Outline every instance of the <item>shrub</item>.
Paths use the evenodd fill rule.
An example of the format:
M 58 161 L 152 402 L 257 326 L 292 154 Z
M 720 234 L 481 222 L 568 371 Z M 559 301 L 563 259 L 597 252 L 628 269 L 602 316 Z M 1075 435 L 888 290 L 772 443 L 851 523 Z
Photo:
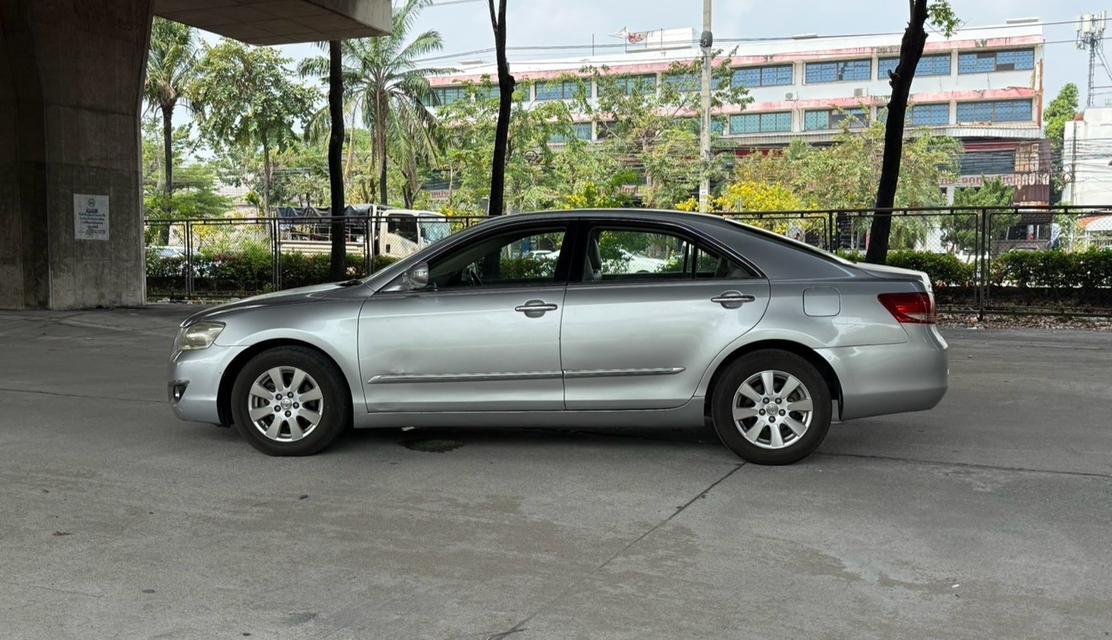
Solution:
M 1112 249 L 1090 249 L 1083 252 L 1069 253 L 1058 251 L 1037 251 L 1031 252 L 1013 251 L 998 256 L 993 262 L 992 278 L 995 285 L 1014 286 L 1021 288 L 1036 287 L 1069 289 L 1079 287 L 1088 289 L 1093 288 L 1112 287 Z
M 967 287 L 972 286 L 975 276 L 975 269 L 973 264 L 964 263 L 955 256 L 950 254 L 904 250 L 888 252 L 887 264 L 892 266 L 910 269 L 927 273 L 935 288 L 943 288 L 948 286 L 961 287 Z
M 243 252 L 203 253 L 193 256 L 194 287 L 198 291 L 213 294 L 240 295 L 269 291 L 272 287 L 273 266 L 272 257 L 269 251 L 248 250 Z M 330 256 L 326 254 L 310 254 L 291 253 L 281 255 L 282 288 L 288 288 L 330 282 Z M 184 295 L 185 276 L 188 263 L 185 257 L 160 257 L 155 250 L 147 252 L 146 271 L 149 289 L 160 294 Z M 357 254 L 347 254 L 346 278 L 366 276 L 365 258 Z M 385 256 L 375 256 L 372 268 L 377 271 L 395 262 L 396 258 Z
M 955 287 L 969 287 L 973 285 L 975 276 L 975 268 L 973 264 L 967 264 L 950 254 L 905 250 L 889 252 L 886 263 L 891 266 L 910 269 L 927 273 L 934 288 Z M 862 253 L 854 251 L 837 251 L 838 255 L 853 262 L 861 262 L 864 258 Z

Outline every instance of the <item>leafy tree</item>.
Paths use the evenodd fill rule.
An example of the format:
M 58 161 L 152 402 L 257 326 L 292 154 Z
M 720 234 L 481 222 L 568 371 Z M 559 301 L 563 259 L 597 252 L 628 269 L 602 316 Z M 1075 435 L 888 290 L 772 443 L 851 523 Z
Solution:
M 1065 176 L 1060 173 L 1063 167 L 1064 135 L 1066 123 L 1074 120 L 1077 115 L 1079 106 L 1079 92 L 1077 86 L 1072 83 L 1067 83 L 1049 104 L 1044 112 L 1045 134 L 1050 143 L 1051 149 L 1051 155 L 1056 166 L 1051 185 L 1051 202 L 1056 203 L 1060 201 Z
M 197 63 L 197 51 L 195 33 L 192 28 L 186 25 L 156 17 L 153 22 L 144 87 L 144 96 L 151 106 L 159 109 L 162 117 L 163 152 L 164 163 L 163 176 L 163 189 L 167 195 L 172 194 L 174 189 L 173 169 L 174 165 L 173 136 L 173 117 L 175 109 L 179 102 L 188 103 L 188 94 L 195 75 Z
M 717 159 L 708 168 L 699 150 L 699 120 L 683 115 L 698 111 L 700 104 L 698 84 L 702 61 L 697 60 L 686 63 L 673 63 L 660 86 L 632 77 L 622 77 L 611 74 L 606 67 L 584 69 L 596 86 L 597 100 L 591 101 L 589 91 L 580 91 L 579 109 L 594 121 L 604 134 L 603 148 L 626 165 L 643 172 L 645 184 L 643 200 L 647 206 L 669 208 L 685 200 L 697 190 L 700 177 L 706 170 L 715 180 L 726 173 Z M 751 100 L 744 88 L 733 84 L 729 57 L 724 57 L 712 71 L 712 107 L 748 104 Z
M 222 216 L 232 208 L 231 200 L 217 194 L 218 174 L 215 166 L 203 163 L 183 166 L 183 156 L 193 145 L 190 139 L 190 129 L 188 125 L 174 128 L 171 137 L 172 163 L 180 168 L 175 174 L 176 189 L 170 193 L 165 192 L 163 146 L 161 124 L 153 118 L 143 118 L 142 156 L 144 219 L 158 221 L 185 218 L 208 218 Z M 153 225 L 148 242 L 166 245 L 170 243 L 170 225 Z
M 262 209 L 268 213 L 272 203 L 271 192 L 273 184 L 273 153 L 287 148 L 298 141 L 295 125 L 306 121 L 319 97 L 319 92 L 293 82 L 286 66 L 290 62 L 273 49 L 247 46 L 225 38 L 219 45 L 207 47 L 198 69 L 194 102 L 201 134 L 215 148 L 227 151 L 234 150 L 252 152 L 262 149 Z
M 866 261 L 883 265 L 889 247 L 889 240 L 892 224 L 891 208 L 895 205 L 901 171 L 902 152 L 908 99 L 916 68 L 924 49 L 927 37 L 925 26 L 928 21 L 949 36 L 958 25 L 958 18 L 947 0 L 908 0 L 910 19 L 902 40 L 899 58 L 896 68 L 889 72 L 892 94 L 887 107 L 884 152 L 875 200 L 876 209 L 872 221 L 869 246 L 866 255 Z
M 520 90 L 514 93 L 508 132 L 505 169 L 506 189 L 506 209 L 516 211 L 554 206 L 556 188 L 554 163 L 557 156 L 562 152 L 549 143 L 555 140 L 571 141 L 574 137 L 572 106 L 563 101 L 546 101 L 526 109 L 525 98 L 528 93 L 528 85 L 518 85 Z M 444 130 L 445 148 L 439 163 L 440 170 L 454 187 L 449 207 L 455 210 L 485 213 L 479 204 L 483 198 L 489 197 L 491 165 L 500 101 L 494 96 L 490 83 L 469 86 L 469 99 L 459 100 L 441 108 L 439 115 Z
M 498 110 L 492 154 L 492 164 L 490 184 L 490 198 L 488 209 L 489 215 L 501 215 L 504 211 L 504 188 L 509 138 L 510 119 L 512 114 L 513 96 L 516 84 L 515 78 L 510 74 L 506 51 L 506 13 L 508 0 L 488 0 L 488 8 L 495 42 L 497 69 L 497 81 L 499 89 Z
M 971 254 L 977 250 L 978 228 L 980 224 L 977 212 L 954 212 L 956 214 L 942 217 L 940 224 L 942 234 L 941 239 L 947 246 L 951 253 L 961 252 Z M 981 187 L 960 188 L 955 194 L 954 207 L 976 207 L 986 209 L 991 209 L 1011 206 L 1013 201 L 1015 189 L 1004 184 L 999 178 L 986 181 Z M 993 212 L 993 224 L 995 228 L 1005 229 L 1015 223 L 1017 216 L 998 212 Z
M 791 209 L 864 209 L 870 207 L 880 173 L 885 147 L 883 127 L 876 122 L 864 130 L 845 129 L 836 135 L 832 145 L 825 147 L 811 146 L 796 140 L 783 153 L 753 154 L 739 159 L 735 165 L 736 184 L 762 183 L 782 186 L 797 198 L 800 205 Z M 955 139 L 924 132 L 902 145 L 902 175 L 895 199 L 897 207 L 919 207 L 940 206 L 945 204 L 939 184 L 956 178 L 961 147 Z M 894 223 L 893 245 L 900 248 L 912 248 L 925 239 L 935 220 L 922 216 L 897 217 Z M 725 189 L 728 195 L 734 184 Z M 863 235 L 865 229 L 857 229 Z
M 448 73 L 449 69 L 421 66 L 419 59 L 441 49 L 442 39 L 439 31 L 427 30 L 410 39 L 410 34 L 422 8 L 430 4 L 430 0 L 405 0 L 394 10 L 391 33 L 385 36 L 343 41 L 342 49 L 343 82 L 349 105 L 353 112 L 361 115 L 363 124 L 371 130 L 373 137 L 373 156 L 378 170 L 377 201 L 382 204 L 388 204 L 388 156 L 390 131 L 413 130 L 418 126 L 433 127 L 436 122 L 428 109 L 429 89 L 428 76 Z M 300 73 L 326 78 L 329 70 L 329 59 L 323 56 L 304 60 L 299 66 Z
M 561 151 L 554 156 L 552 163 L 552 178 L 551 207 L 563 209 L 596 208 L 613 208 L 630 206 L 633 195 L 626 190 L 639 179 L 636 171 L 622 165 L 618 158 L 607 152 L 604 146 L 573 138 L 565 144 Z

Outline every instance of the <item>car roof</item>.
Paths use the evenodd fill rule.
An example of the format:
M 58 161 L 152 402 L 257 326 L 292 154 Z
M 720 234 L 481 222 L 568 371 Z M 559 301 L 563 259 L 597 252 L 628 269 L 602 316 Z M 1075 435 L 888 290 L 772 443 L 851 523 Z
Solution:
M 561 220 L 585 218 L 601 219 L 628 220 L 632 219 L 649 222 L 685 223 L 698 225 L 721 226 L 731 224 L 720 216 L 714 215 L 667 210 L 632 208 L 598 208 L 593 209 L 549 210 L 494 216 L 483 222 L 483 225 L 504 224 L 526 220 L 537 220 L 554 219 Z

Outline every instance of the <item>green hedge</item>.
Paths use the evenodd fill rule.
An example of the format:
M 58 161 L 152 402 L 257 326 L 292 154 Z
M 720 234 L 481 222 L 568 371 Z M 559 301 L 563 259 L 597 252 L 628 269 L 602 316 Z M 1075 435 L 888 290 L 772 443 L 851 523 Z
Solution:
M 193 257 L 195 292 L 203 294 L 246 295 L 272 290 L 272 256 L 267 252 L 246 252 L 242 253 L 202 254 Z M 330 255 L 290 253 L 281 255 L 282 288 L 288 288 L 330 282 Z M 184 295 L 185 275 L 188 261 L 183 257 L 166 258 L 149 251 L 146 268 L 148 287 L 155 294 L 175 296 Z M 346 277 L 353 278 L 367 275 L 363 255 L 347 254 Z M 385 256 L 376 256 L 372 264 L 375 272 L 395 262 L 396 258 Z
M 973 285 L 975 274 L 974 264 L 964 263 L 951 254 L 937 253 L 921 251 L 900 250 L 889 252 L 886 264 L 891 266 L 910 269 L 927 273 L 936 289 L 951 287 L 969 287 Z M 837 252 L 841 257 L 856 262 L 862 262 L 865 256 L 858 252 Z
M 1083 252 L 1069 253 L 1058 251 L 1042 251 L 1028 252 L 1014 251 L 1003 254 L 994 260 L 992 272 L 993 285 L 1002 286 L 1059 288 L 1068 289 L 1077 288 L 1090 289 L 1112 287 L 1112 249 L 1091 249 Z
M 1082 252 L 1068 253 L 1060 251 L 1009 252 L 996 257 L 991 262 L 992 285 L 1007 287 L 1074 290 L 1112 288 L 1112 249 L 1092 249 Z M 268 252 L 247 252 L 196 256 L 193 261 L 195 290 L 200 293 L 241 295 L 271 290 L 272 259 Z M 891 251 L 886 264 L 926 272 L 937 289 L 971 287 L 974 283 L 974 265 L 962 262 L 953 255 L 918 251 Z M 309 254 L 291 253 L 282 255 L 282 287 L 287 288 L 329 282 L 330 256 L 326 254 Z M 185 258 L 163 258 L 150 251 L 147 261 L 148 287 L 157 294 L 170 295 L 184 294 Z M 364 258 L 357 254 L 347 254 L 347 277 L 366 276 Z M 375 272 L 394 262 L 394 258 L 378 255 L 374 260 Z M 842 257 L 855 261 L 863 260 L 861 253 L 841 252 Z M 539 265 L 521 264 L 523 272 Z M 545 269 L 552 266 L 544 262 Z
M 1002 254 L 991 261 L 992 285 L 1025 288 L 1095 289 L 1112 287 L 1112 249 L 1091 249 L 1083 252 L 1042 251 L 1030 252 L 1014 251 Z M 892 251 L 888 254 L 887 265 L 922 271 L 928 274 L 936 288 L 973 286 L 975 277 L 974 264 L 963 262 L 953 255 L 918 251 Z M 854 252 L 839 252 L 841 256 L 853 261 L 863 261 L 862 254 Z

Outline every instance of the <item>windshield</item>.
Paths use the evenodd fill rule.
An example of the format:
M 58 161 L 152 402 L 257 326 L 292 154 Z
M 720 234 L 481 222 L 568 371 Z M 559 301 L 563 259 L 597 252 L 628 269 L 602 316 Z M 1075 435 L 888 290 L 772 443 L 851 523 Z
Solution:
M 421 236 L 428 245 L 444 239 L 451 235 L 450 224 L 446 219 L 440 218 L 422 218 L 418 223 L 420 228 Z

